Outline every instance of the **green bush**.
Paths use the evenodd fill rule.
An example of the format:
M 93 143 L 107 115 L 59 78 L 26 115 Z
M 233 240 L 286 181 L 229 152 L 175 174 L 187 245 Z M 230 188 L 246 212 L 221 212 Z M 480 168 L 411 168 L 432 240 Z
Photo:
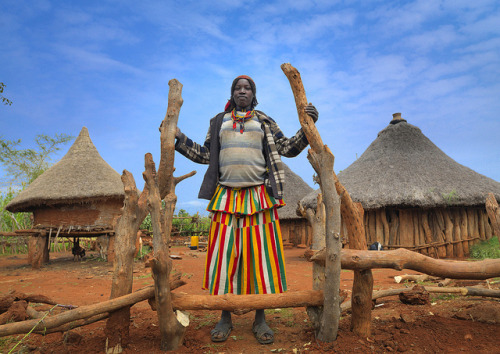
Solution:
M 471 258 L 476 259 L 484 259 L 488 258 L 493 259 L 500 258 L 500 244 L 499 240 L 497 236 L 491 238 L 480 243 L 476 244 L 471 247 L 470 252 Z

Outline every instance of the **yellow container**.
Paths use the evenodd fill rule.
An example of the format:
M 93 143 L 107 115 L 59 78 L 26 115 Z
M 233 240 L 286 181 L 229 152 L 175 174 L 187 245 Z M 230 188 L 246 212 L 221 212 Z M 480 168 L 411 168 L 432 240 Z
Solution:
M 199 244 L 199 236 L 191 236 L 191 248 L 197 248 Z

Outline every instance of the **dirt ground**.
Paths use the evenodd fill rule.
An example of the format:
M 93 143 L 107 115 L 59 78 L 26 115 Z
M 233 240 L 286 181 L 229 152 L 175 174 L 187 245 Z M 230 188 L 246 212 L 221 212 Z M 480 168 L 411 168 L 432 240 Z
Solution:
M 500 353 L 500 301 L 496 299 L 431 294 L 431 304 L 410 306 L 402 304 L 397 296 L 379 299 L 372 313 L 373 333 L 370 338 L 360 338 L 350 332 L 350 313 L 343 314 L 336 343 L 320 343 L 315 340 L 313 329 L 304 308 L 272 310 L 266 310 L 267 321 L 275 333 L 275 344 L 263 346 L 257 343 L 251 331 L 253 313 L 233 317 L 234 328 L 228 340 L 223 343 L 211 343 L 209 334 L 220 314 L 215 311 L 190 311 L 190 322 L 183 347 L 176 352 L 183 353 L 279 353 L 370 352 L 459 353 Z M 98 259 L 98 254 L 90 252 L 83 262 L 74 262 L 70 253 L 51 254 L 51 262 L 40 270 L 31 270 L 25 255 L 0 257 L 0 296 L 14 290 L 29 294 L 44 294 L 61 304 L 81 306 L 108 300 L 111 287 L 112 265 Z M 44 336 L 31 333 L 13 352 L 54 353 L 92 353 L 103 352 L 105 347 L 105 320 L 83 327 L 77 328 L 68 333 L 55 333 Z M 161 353 L 157 315 L 144 300 L 131 308 L 130 342 L 124 353 Z M 206 293 L 200 288 L 205 254 L 185 247 L 173 247 L 172 254 L 180 255 L 182 259 L 174 260 L 174 268 L 187 278 L 188 284 L 174 291 L 196 294 Z M 304 249 L 286 249 L 287 273 L 289 291 L 312 289 L 312 265 L 303 258 Z M 406 285 L 394 283 L 393 276 L 403 274 L 418 274 L 415 272 L 378 269 L 374 271 L 374 290 L 402 287 Z M 134 265 L 134 291 L 153 283 L 149 270 L 140 260 Z M 6 353 L 22 339 L 23 335 L 0 338 L 0 353 Z M 341 287 L 349 293 L 352 286 L 353 275 L 351 271 L 343 270 Z M 486 283 L 477 281 L 456 281 L 455 286 L 472 286 Z M 37 310 L 48 310 L 53 306 L 33 304 Z M 500 288 L 498 282 L 491 287 Z M 62 311 L 54 308 L 53 313 Z

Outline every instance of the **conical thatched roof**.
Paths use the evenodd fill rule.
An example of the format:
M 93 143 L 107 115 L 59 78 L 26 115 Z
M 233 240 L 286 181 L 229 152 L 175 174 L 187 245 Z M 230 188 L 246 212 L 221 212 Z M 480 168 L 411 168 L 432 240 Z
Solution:
M 120 175 L 107 163 L 103 160 L 90 138 L 87 128 L 83 127 L 79 135 L 66 155 L 57 163 L 42 174 L 8 204 L 5 208 L 11 212 L 30 211 L 40 205 L 46 205 L 79 203 L 93 200 L 115 198 L 124 199 L 124 191 Z
M 300 177 L 296 174 L 283 162 L 285 175 L 284 200 L 287 205 L 277 210 L 281 220 L 292 219 L 298 219 L 299 217 L 296 212 L 298 201 L 302 199 L 304 196 L 313 191 L 313 189 Z
M 337 175 L 339 179 L 347 189 L 354 201 L 361 202 L 365 210 L 390 206 L 407 207 L 422 207 L 427 208 L 453 206 L 471 206 L 480 205 L 484 206 L 487 193 L 492 192 L 500 200 L 500 183 L 476 172 L 458 163 L 444 153 L 423 134 L 420 129 L 400 118 L 400 114 L 395 114 L 393 120 L 378 136 L 361 156 L 347 168 Z M 315 195 L 312 194 L 302 201 L 310 205 L 315 203 Z

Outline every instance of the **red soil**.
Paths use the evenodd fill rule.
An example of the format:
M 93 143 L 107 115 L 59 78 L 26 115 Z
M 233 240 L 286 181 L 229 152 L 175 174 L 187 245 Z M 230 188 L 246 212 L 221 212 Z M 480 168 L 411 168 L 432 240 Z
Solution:
M 338 337 L 335 343 L 320 343 L 315 340 L 313 329 L 304 308 L 272 310 L 266 312 L 269 325 L 275 332 L 275 343 L 267 346 L 259 345 L 251 332 L 253 313 L 233 317 L 234 328 L 228 340 L 223 343 L 211 343 L 209 332 L 218 320 L 219 313 L 215 311 L 190 311 L 191 318 L 183 346 L 178 353 L 205 352 L 248 353 L 271 352 L 291 353 L 354 352 L 433 352 L 500 353 L 500 302 L 496 299 L 435 296 L 431 293 L 431 304 L 412 306 L 402 304 L 397 296 L 379 299 L 372 313 L 373 335 L 368 338 L 361 338 L 349 332 L 350 314 L 344 314 L 341 320 Z M 24 255 L 0 257 L 0 296 L 14 290 L 29 294 L 44 294 L 60 303 L 81 306 L 108 300 L 111 287 L 112 265 L 96 260 L 97 252 L 82 262 L 74 262 L 70 253 L 51 254 L 51 263 L 40 270 L 31 270 Z M 69 334 L 56 333 L 43 336 L 31 333 L 16 349 L 38 353 L 84 353 L 103 352 L 105 347 L 104 320 L 90 325 L 72 330 Z M 161 353 L 157 315 L 144 300 L 131 308 L 130 343 L 124 352 Z M 195 294 L 206 294 L 200 289 L 205 254 L 182 247 L 174 247 L 171 253 L 181 255 L 182 259 L 173 261 L 175 269 L 187 278 L 188 284 L 175 291 Z M 312 289 L 312 265 L 304 259 L 302 249 L 286 249 L 288 291 Z M 416 274 L 411 271 L 401 272 L 377 268 L 374 272 L 374 290 L 404 287 L 394 282 L 393 276 L 404 274 Z M 134 268 L 134 290 L 153 283 L 149 269 L 141 262 L 136 262 Z M 24 335 L 0 338 L 0 352 L 7 353 Z M 342 289 L 350 292 L 354 273 L 342 270 Z M 485 282 L 455 282 L 455 285 L 477 285 Z M 34 305 L 37 310 L 50 310 L 50 305 Z M 500 288 L 498 282 L 491 287 Z

